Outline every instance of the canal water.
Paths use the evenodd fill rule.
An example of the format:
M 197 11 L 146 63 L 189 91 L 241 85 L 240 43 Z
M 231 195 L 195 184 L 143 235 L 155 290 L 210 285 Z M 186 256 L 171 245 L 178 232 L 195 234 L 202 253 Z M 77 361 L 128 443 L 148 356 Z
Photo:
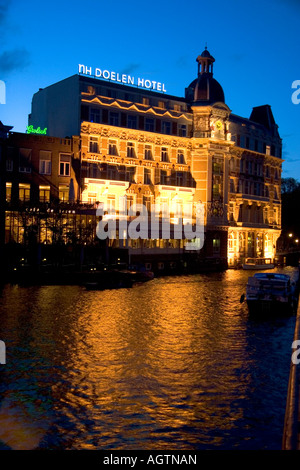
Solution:
M 249 316 L 246 304 L 240 304 L 240 296 L 244 293 L 249 271 L 229 270 L 223 273 L 205 274 L 159 278 L 131 289 L 88 291 L 78 286 L 45 286 L 23 287 L 6 284 L 0 294 L 0 339 L 6 343 L 6 365 L 0 365 L 0 449 L 194 450 L 215 449 L 280 449 L 282 437 L 295 317 L 254 320 Z M 294 274 L 293 268 L 284 268 L 278 271 Z

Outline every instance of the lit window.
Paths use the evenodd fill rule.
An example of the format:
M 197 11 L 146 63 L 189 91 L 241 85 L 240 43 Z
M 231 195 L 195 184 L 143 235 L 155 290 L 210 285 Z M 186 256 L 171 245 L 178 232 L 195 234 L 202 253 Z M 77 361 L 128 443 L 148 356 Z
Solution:
M 23 202 L 26 202 L 30 200 L 30 184 L 21 184 L 20 182 L 19 187 L 19 200 Z
M 213 173 L 217 175 L 220 175 L 221 173 L 221 167 L 220 163 L 215 163 L 217 162 L 213 163 Z
M 71 157 L 70 155 L 62 154 L 60 154 L 59 173 L 60 176 L 70 176 Z
M 12 184 L 12 183 L 7 182 L 6 185 L 6 201 L 9 202 L 11 201 Z
M 220 238 L 218 237 L 214 238 L 213 239 L 213 253 L 216 254 L 220 254 Z
M 108 213 L 109 214 L 115 214 L 115 196 L 113 195 L 108 195 L 106 203 L 106 205 L 105 209 Z
M 45 202 L 43 203 L 50 202 L 50 186 L 39 186 L 39 198 L 40 202 Z
M 69 186 L 67 185 L 61 185 L 60 183 L 59 188 L 59 198 L 60 202 L 68 202 L 69 200 Z
M 88 203 L 91 204 L 95 204 L 97 199 L 97 193 L 95 192 L 88 192 Z

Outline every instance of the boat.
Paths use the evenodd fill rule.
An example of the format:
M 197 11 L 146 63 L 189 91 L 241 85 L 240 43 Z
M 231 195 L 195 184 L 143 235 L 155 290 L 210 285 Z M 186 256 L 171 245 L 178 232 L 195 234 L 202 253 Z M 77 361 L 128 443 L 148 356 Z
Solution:
M 107 270 L 100 272 L 96 272 L 83 284 L 87 290 L 100 290 L 113 289 L 130 288 L 134 285 L 134 280 L 127 273 L 116 270 Z
M 154 273 L 151 271 L 134 270 L 128 269 L 129 270 L 123 269 L 118 272 L 122 273 L 130 279 L 135 283 L 140 283 L 147 282 L 153 279 L 154 279 Z
M 255 314 L 267 313 L 272 314 L 278 313 L 287 314 L 292 314 L 296 313 L 299 293 L 296 282 L 292 282 L 289 275 L 276 273 L 266 272 L 268 273 L 256 273 L 248 279 L 246 290 L 246 300 L 250 313 Z
M 271 258 L 246 258 L 245 263 L 241 267 L 245 270 L 256 270 L 273 269 L 275 266 Z

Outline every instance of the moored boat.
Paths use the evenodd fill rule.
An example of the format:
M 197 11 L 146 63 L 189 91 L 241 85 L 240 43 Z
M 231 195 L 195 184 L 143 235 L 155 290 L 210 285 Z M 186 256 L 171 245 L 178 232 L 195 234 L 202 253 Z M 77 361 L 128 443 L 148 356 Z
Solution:
M 241 267 L 245 270 L 256 270 L 273 269 L 275 266 L 271 258 L 246 258 L 245 263 Z
M 272 314 L 278 313 L 287 314 L 292 314 L 296 312 L 298 300 L 298 291 L 296 283 L 291 281 L 290 276 L 286 274 L 272 273 L 255 273 L 253 276 L 249 277 L 246 289 L 246 299 L 249 310 L 250 313 L 255 314 L 267 313 Z

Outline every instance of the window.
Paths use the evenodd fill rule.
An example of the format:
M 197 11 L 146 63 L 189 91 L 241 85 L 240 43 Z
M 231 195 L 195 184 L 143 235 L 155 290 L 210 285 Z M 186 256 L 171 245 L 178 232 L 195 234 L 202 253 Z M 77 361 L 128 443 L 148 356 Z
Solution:
M 235 193 L 235 189 L 234 180 L 232 179 L 230 179 L 230 191 L 231 193 Z
M 232 221 L 230 222 L 234 221 L 234 208 L 233 204 L 230 204 L 229 207 L 229 221 Z
M 163 101 L 158 101 L 158 107 L 164 109 L 165 109 L 165 102 Z
M 167 121 L 163 121 L 162 124 L 162 133 L 170 135 L 171 133 L 171 123 Z
M 151 197 L 144 196 L 143 199 L 143 204 L 146 208 L 147 209 L 147 213 L 150 214 L 151 212 Z
M 152 132 L 154 132 L 154 119 L 150 118 L 146 118 L 145 123 L 145 131 Z
M 128 128 L 135 129 L 137 129 L 137 116 L 129 115 L 128 116 Z
M 61 185 L 60 183 L 59 188 L 59 198 L 60 202 L 68 202 L 69 200 L 69 189 L 68 185 Z
M 152 160 L 152 149 L 151 145 L 146 144 L 145 147 L 144 158 L 147 160 Z
M 249 187 L 250 189 L 250 184 L 248 180 L 245 180 L 245 190 L 244 192 L 246 195 L 250 194 Z
M 144 168 L 144 184 L 152 184 L 151 177 L 151 169 L 147 168 Z
M 178 149 L 177 152 L 177 163 L 180 164 L 185 164 L 185 162 L 184 151 L 180 149 Z
M 109 97 L 112 98 L 116 98 L 117 96 L 116 90 L 109 89 L 108 88 L 106 93 L 108 98 Z
M 116 178 L 116 167 L 113 165 L 108 165 L 107 170 L 107 178 L 110 180 L 115 180 Z
M 181 105 L 179 104 L 174 104 L 174 111 L 179 112 L 181 112 Z
M 131 208 L 134 203 L 134 197 L 132 196 L 127 196 L 126 200 L 127 212 L 129 212 Z
M 115 112 L 110 112 L 109 117 L 109 124 L 113 126 L 119 126 L 119 113 Z
M 162 185 L 167 183 L 167 171 L 165 170 L 161 170 L 160 173 L 160 182 Z
M 50 202 L 50 186 L 39 186 L 39 198 L 40 202 L 45 202 L 43 203 Z
M 220 175 L 221 173 L 221 164 L 219 163 L 215 163 L 217 162 L 213 163 L 213 173 L 217 175 Z
M 187 135 L 187 126 L 184 124 L 179 124 L 179 136 L 184 137 L 188 136 Z
M 88 192 L 87 200 L 88 204 L 95 204 L 97 199 L 97 193 L 95 192 Z
M 260 196 L 261 194 L 261 184 L 259 182 L 255 182 L 257 183 L 254 183 L 254 195 Z
M 25 173 L 31 173 L 31 154 L 32 150 L 30 149 L 20 148 L 19 151 L 19 171 Z
M 135 167 L 126 167 L 125 176 L 126 181 L 133 183 L 135 182 Z
M 220 238 L 218 236 L 213 238 L 213 252 L 215 255 L 220 254 Z
M 92 153 L 99 153 L 98 137 L 89 136 L 89 152 Z
M 100 123 L 100 109 L 95 108 L 91 108 L 90 113 L 90 122 Z
M 51 175 L 51 152 L 49 151 L 43 151 L 41 150 L 39 154 L 39 173 L 45 175 Z
M 161 150 L 161 161 L 164 162 L 168 162 L 168 149 L 166 147 L 162 147 Z
M 7 182 L 6 185 L 6 201 L 9 202 L 11 201 L 12 184 L 12 183 Z
M 183 172 L 176 172 L 176 186 L 183 186 L 184 176 Z
M 106 209 L 109 215 L 110 214 L 115 214 L 115 196 L 113 195 L 108 195 L 106 205 Z
M 59 176 L 70 176 L 71 156 L 66 154 L 60 154 L 59 172 Z
M 13 159 L 11 158 L 7 158 L 6 163 L 6 170 L 9 171 L 13 171 Z
M 135 147 L 133 142 L 128 142 L 127 145 L 127 157 L 130 158 L 135 158 Z
M 220 196 L 220 184 L 216 183 L 214 184 L 213 185 L 213 197 L 214 199 L 218 199 Z
M 142 98 L 142 103 L 145 105 L 149 106 L 150 103 L 149 98 L 145 97 Z
M 19 200 L 23 202 L 26 202 L 30 200 L 30 184 L 24 184 L 20 183 L 19 186 Z
M 269 197 L 269 189 L 267 185 L 264 187 L 264 197 Z
M 109 140 L 108 149 L 109 156 L 110 155 L 117 156 L 118 154 L 117 146 L 117 142 L 114 140 Z

